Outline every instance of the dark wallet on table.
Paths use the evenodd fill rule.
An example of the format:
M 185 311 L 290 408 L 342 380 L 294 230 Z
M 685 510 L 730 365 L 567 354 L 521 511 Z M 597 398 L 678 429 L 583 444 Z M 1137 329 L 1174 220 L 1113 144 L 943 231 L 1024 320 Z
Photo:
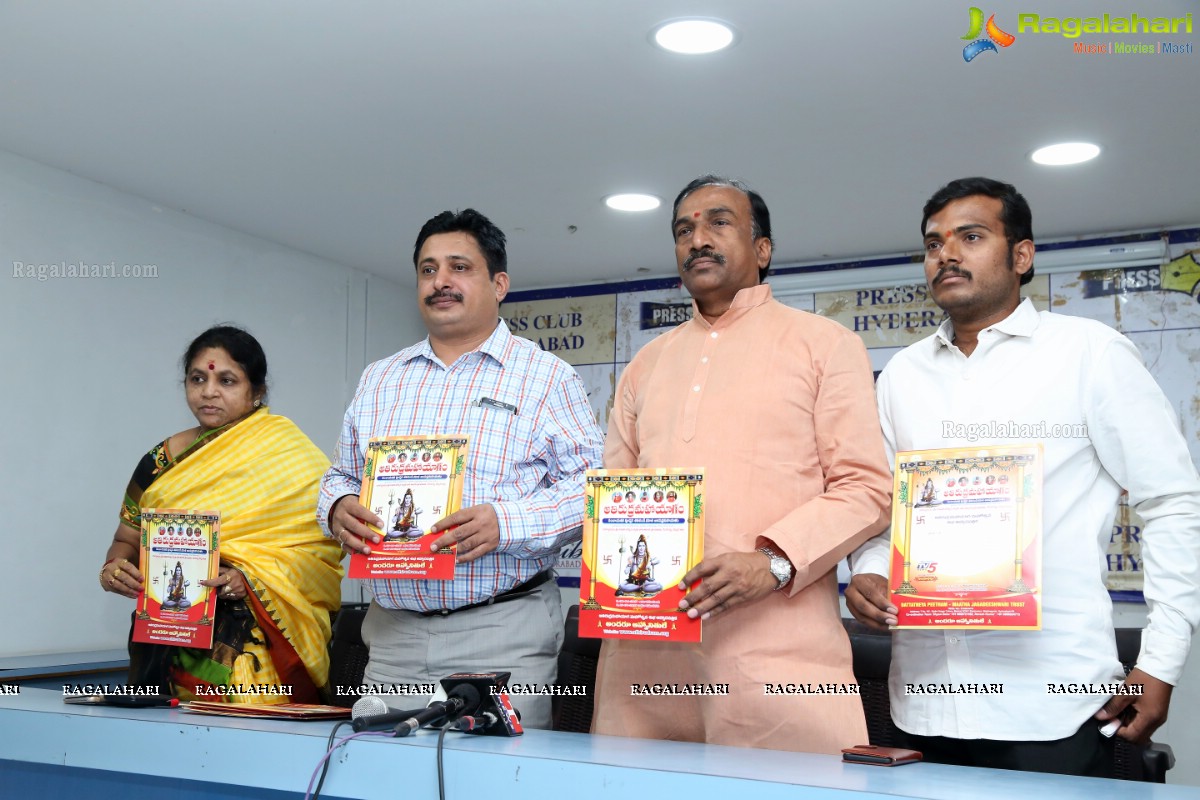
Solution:
M 922 754 L 918 751 L 899 748 L 868 745 L 860 745 L 842 749 L 843 761 L 849 763 L 857 763 L 881 766 L 896 766 L 904 764 L 919 762 L 922 758 Z

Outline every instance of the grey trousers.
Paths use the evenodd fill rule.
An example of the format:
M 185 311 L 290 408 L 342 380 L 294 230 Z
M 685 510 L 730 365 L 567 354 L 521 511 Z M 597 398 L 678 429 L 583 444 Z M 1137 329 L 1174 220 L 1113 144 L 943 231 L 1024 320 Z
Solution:
M 362 626 L 362 636 L 370 651 L 364 683 L 408 685 L 434 683 L 455 672 L 511 672 L 510 684 L 553 685 L 557 674 L 557 659 L 564 639 L 561 595 L 553 579 L 536 588 L 528 596 L 444 616 L 423 617 L 411 611 L 386 609 L 372 601 Z M 525 728 L 549 729 L 551 723 L 551 697 L 547 694 L 524 694 L 512 697 Z M 410 708 L 421 704 L 421 697 L 407 697 L 397 702 Z

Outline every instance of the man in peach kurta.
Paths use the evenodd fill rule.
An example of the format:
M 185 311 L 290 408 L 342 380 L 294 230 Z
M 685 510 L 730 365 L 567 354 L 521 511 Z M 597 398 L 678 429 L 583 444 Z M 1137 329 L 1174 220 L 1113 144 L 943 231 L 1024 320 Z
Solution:
M 875 407 L 871 372 L 865 349 L 857 337 L 834 322 L 778 304 L 762 281 L 771 260 L 770 215 L 759 196 L 737 183 L 707 175 L 689 184 L 676 200 L 673 224 L 680 275 L 695 301 L 694 318 L 644 347 L 622 374 L 610 422 L 604 462 L 607 468 L 700 467 L 705 468 L 705 559 L 683 578 L 692 589 L 680 606 L 704 621 L 702 644 L 605 640 L 600 654 L 594 729 L 595 733 L 826 753 L 868 741 L 852 668 L 850 646 L 840 621 L 835 567 L 842 558 L 885 526 L 891 482 Z M 631 684 L 729 684 L 728 696 L 631 696 Z

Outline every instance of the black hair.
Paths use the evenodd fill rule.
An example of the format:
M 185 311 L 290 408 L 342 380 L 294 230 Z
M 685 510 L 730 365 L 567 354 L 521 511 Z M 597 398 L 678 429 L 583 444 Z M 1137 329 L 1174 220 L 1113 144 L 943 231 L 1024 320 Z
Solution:
M 765 237 L 774 245 L 771 229 L 770 214 L 764 199 L 755 191 L 741 181 L 712 174 L 707 174 L 693 180 L 679 192 L 674 202 L 670 221 L 673 230 L 679 207 L 684 199 L 699 188 L 710 186 L 734 188 L 747 196 L 751 207 L 752 238 L 756 240 L 761 237 Z M 759 270 L 760 284 L 766 277 L 770 267 L 770 259 L 767 264 Z
M 921 233 L 924 237 L 928 219 L 951 202 L 971 196 L 982 195 L 1001 200 L 1002 205 L 1000 217 L 1009 247 L 1009 262 L 1011 267 L 1012 247 L 1018 242 L 1033 239 L 1031 210 L 1029 204 L 1013 185 L 984 177 L 971 177 L 954 180 L 939 189 L 925 204 L 921 224 Z M 1034 278 L 1033 266 L 1021 276 L 1020 285 L 1026 285 Z
M 243 329 L 229 324 L 213 326 L 202 333 L 193 340 L 185 352 L 182 363 L 185 381 L 192 362 L 201 351 L 211 348 L 222 348 L 243 370 L 252 387 L 255 398 L 265 401 L 267 389 L 267 363 L 265 354 L 259 342 L 249 333 Z
M 494 278 L 498 272 L 507 272 L 506 238 L 503 232 L 485 216 L 471 207 L 458 212 L 446 210 L 428 220 L 420 230 L 413 251 L 413 264 L 417 268 L 420 251 L 426 240 L 431 236 L 444 233 L 459 232 L 467 233 L 473 236 L 486 260 L 490 278 Z

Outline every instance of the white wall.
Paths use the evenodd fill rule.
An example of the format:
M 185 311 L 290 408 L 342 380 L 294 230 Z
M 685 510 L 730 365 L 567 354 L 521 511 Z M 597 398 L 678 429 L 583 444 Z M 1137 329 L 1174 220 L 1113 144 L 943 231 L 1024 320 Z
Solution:
M 97 576 L 115 527 L 123 490 L 140 455 L 166 436 L 195 424 L 183 399 L 180 359 L 190 339 L 213 323 L 230 321 L 248 328 L 261 342 L 268 356 L 271 410 L 290 417 L 327 453 L 332 452 L 346 405 L 364 365 L 424 336 L 410 287 L 159 207 L 147 201 L 0 151 L 0 509 L 0 541 L 4 541 L 0 588 L 0 657 L 124 647 L 131 602 L 101 591 Z M 15 278 L 30 265 L 60 263 L 156 266 L 157 278 Z M 397 253 L 397 280 L 408 280 L 407 255 Z M 347 585 L 346 596 L 358 599 L 357 589 Z

